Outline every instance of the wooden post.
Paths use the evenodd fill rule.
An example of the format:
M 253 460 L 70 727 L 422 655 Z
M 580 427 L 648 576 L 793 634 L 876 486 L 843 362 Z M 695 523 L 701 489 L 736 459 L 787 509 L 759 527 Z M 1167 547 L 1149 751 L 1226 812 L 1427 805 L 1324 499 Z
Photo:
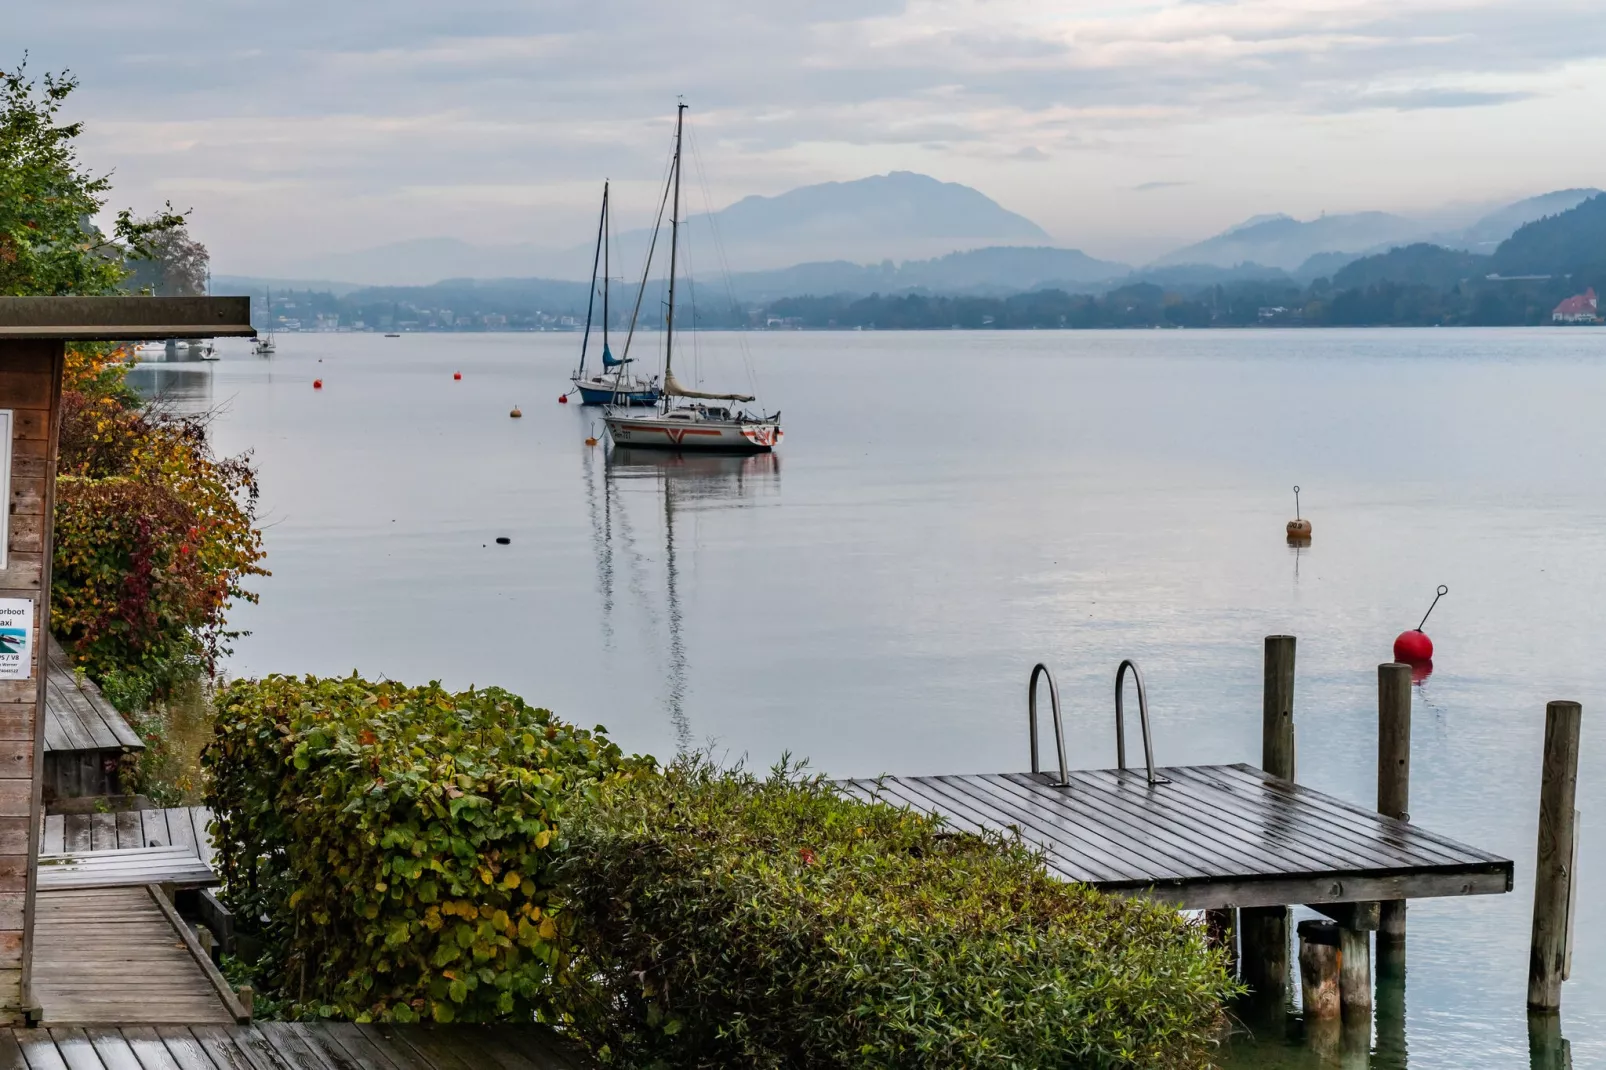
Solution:
M 1288 780 L 1295 780 L 1295 740 L 1293 714 L 1296 639 L 1292 636 L 1267 636 L 1265 642 L 1263 697 L 1263 753 L 1261 767 L 1267 772 Z
M 1287 906 L 1243 908 L 1239 911 L 1242 980 L 1250 987 L 1262 1011 L 1280 1007 L 1289 981 L 1289 916 Z M 1290 780 L 1295 776 L 1293 714 L 1295 638 L 1291 636 L 1268 636 L 1265 640 L 1263 687 L 1263 739 L 1262 768 L 1268 773 Z
M 1336 1019 L 1341 1015 L 1340 944 L 1340 929 L 1335 923 L 1325 919 L 1309 919 L 1298 924 L 1299 956 L 1304 1012 L 1307 1019 Z
M 1205 921 L 1208 938 L 1212 946 L 1224 949 L 1227 953 L 1229 974 L 1236 976 L 1239 960 L 1237 942 L 1237 912 L 1230 908 L 1205 910 Z
M 1346 1022 L 1370 1024 L 1373 1002 L 1370 933 L 1340 926 L 1339 933 L 1340 967 L 1340 983 L 1342 1010 Z
M 1409 820 L 1410 746 L 1412 683 L 1410 666 L 1398 663 L 1387 663 L 1378 666 L 1378 708 L 1379 716 L 1377 808 L 1380 813 L 1402 820 Z M 1378 934 L 1379 945 L 1403 943 L 1406 933 L 1406 900 L 1392 900 L 1381 903 Z
M 1544 1014 L 1559 1012 L 1566 960 L 1569 922 L 1568 909 L 1573 879 L 1572 864 L 1581 709 L 1578 702 L 1554 701 L 1547 705 L 1537 851 L 1537 860 L 1529 971 L 1528 1010 Z

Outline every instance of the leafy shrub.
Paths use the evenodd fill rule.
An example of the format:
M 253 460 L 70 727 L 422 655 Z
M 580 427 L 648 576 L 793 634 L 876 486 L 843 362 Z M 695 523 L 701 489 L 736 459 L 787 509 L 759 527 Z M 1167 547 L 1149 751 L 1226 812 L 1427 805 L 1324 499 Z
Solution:
M 106 681 L 118 673 L 137 682 L 109 689 L 111 697 L 137 695 L 147 680 L 157 697 L 166 697 L 175 683 L 211 669 L 232 635 L 225 627 L 225 614 L 233 600 L 256 598 L 241 585 L 248 576 L 263 575 L 261 536 L 255 526 L 256 478 L 247 458 L 216 459 L 209 449 L 204 421 L 131 407 L 118 378 L 107 376 L 102 355 L 90 350 L 68 360 L 74 384 L 98 391 L 64 390 L 52 579 L 51 627 L 95 679 Z
M 212 777 L 208 791 L 227 900 L 242 917 L 264 919 L 258 978 L 301 1012 L 364 1020 L 482 1021 L 530 1014 L 541 1007 L 560 956 L 552 873 L 574 799 L 594 793 L 597 782 L 638 767 L 601 734 L 578 730 L 500 688 L 450 693 L 439 687 L 365 681 L 354 676 L 342 679 L 276 677 L 233 683 L 218 693 L 216 735 L 203 759 Z
M 953 834 L 932 819 L 889 806 L 841 799 L 822 781 L 791 776 L 783 764 L 767 779 L 719 772 L 700 760 L 687 760 L 657 777 L 611 783 L 572 827 L 563 869 L 574 961 L 562 990 L 561 1015 L 602 1057 L 619 1064 L 676 1067 L 1191 1067 L 1207 1065 L 1225 997 L 1236 988 L 1198 926 L 1169 909 L 1053 881 L 1030 851 L 1009 840 Z

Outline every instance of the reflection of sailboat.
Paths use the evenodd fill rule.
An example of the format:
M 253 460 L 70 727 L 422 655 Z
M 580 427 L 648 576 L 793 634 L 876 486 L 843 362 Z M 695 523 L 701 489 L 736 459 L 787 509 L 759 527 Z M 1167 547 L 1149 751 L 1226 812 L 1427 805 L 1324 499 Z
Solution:
M 626 499 L 643 494 L 661 494 L 664 539 L 663 604 L 667 636 L 664 705 L 682 751 L 693 745 L 690 722 L 685 706 L 690 693 L 688 648 L 686 643 L 677 526 L 685 514 L 745 504 L 750 499 L 779 492 L 780 457 L 773 453 L 740 455 L 686 454 L 615 447 L 605 457 L 600 511 L 596 506 L 588 469 L 588 496 L 592 501 L 593 542 L 598 554 L 598 587 L 603 600 L 604 645 L 613 645 L 612 615 L 615 597 L 615 539 L 627 567 L 626 576 L 630 594 L 641 599 L 656 633 L 659 618 L 647 589 L 646 577 L 626 515 Z
M 571 379 L 584 404 L 652 405 L 659 400 L 659 389 L 656 380 L 643 379 L 625 374 L 632 358 L 615 358 L 608 344 L 611 240 L 609 206 L 609 184 L 605 181 L 588 308 L 579 366 Z M 585 366 L 597 289 L 599 261 L 601 269 L 602 297 L 601 333 L 602 337 L 601 371 L 586 375 Z
M 708 392 L 684 387 L 676 380 L 673 370 L 677 253 L 679 242 L 681 170 L 685 104 L 678 105 L 675 144 L 670 180 L 673 197 L 668 282 L 668 299 L 665 322 L 665 362 L 662 386 L 662 408 L 655 414 L 639 417 L 623 411 L 608 410 L 604 420 L 613 441 L 616 445 L 665 449 L 740 452 L 770 451 L 782 441 L 779 414 L 754 416 L 733 406 L 755 400 L 747 394 Z M 672 398 L 685 399 L 690 403 L 675 405 Z M 710 400 L 728 404 L 716 406 L 704 404 Z

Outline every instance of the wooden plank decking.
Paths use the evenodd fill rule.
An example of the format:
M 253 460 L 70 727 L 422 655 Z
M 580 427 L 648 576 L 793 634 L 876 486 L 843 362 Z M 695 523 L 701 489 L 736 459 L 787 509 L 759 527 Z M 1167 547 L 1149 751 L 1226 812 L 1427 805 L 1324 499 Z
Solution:
M 208 1024 L 0 1030 L 0 1070 L 588 1070 L 593 1065 L 546 1031 L 534 1026 L 383 1026 L 342 1023 L 272 1023 L 247 1026 Z
M 154 847 L 186 848 L 210 866 L 215 855 L 208 830 L 212 815 L 205 806 L 91 814 L 52 814 L 45 817 L 41 854 L 54 855 Z
M 233 1023 L 237 1016 L 175 922 L 175 918 L 145 886 L 66 891 L 42 889 L 38 895 L 33 957 L 32 994 L 41 1008 L 44 1023 L 86 1024 Z
M 92 681 L 78 679 L 64 651 L 53 637 L 48 640 L 48 664 L 46 683 L 45 744 L 47 751 L 101 751 L 144 750 L 145 744 L 117 710 L 106 701 Z
M 1045 851 L 1047 867 L 1057 876 L 1119 893 L 1144 894 L 1184 909 L 1316 904 L 1507 892 L 1512 887 L 1512 862 L 1245 765 L 1170 767 L 1156 772 L 1170 782 L 1151 786 L 1142 771 L 1072 770 L 1068 787 L 1056 787 L 1048 774 L 956 775 L 847 780 L 838 784 L 846 793 L 941 815 L 961 831 L 1018 831 L 1023 839 Z

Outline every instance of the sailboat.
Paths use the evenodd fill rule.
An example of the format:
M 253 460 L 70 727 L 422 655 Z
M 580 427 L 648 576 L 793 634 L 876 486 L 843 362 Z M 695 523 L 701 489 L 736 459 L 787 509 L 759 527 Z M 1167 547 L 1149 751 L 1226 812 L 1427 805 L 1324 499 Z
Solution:
M 590 295 L 579 367 L 570 379 L 584 404 L 652 405 L 659 401 L 660 391 L 656 380 L 645 380 L 626 374 L 631 358 L 617 358 L 612 354 L 608 340 L 609 315 L 610 251 L 609 185 L 605 180 Z M 602 271 L 601 361 L 603 369 L 588 376 L 585 368 L 597 288 L 599 263 Z
M 253 344 L 253 350 L 256 355 L 263 356 L 272 356 L 276 351 L 275 335 L 272 328 L 273 320 L 271 288 L 267 292 L 267 318 L 268 328 L 266 333 L 257 337 Z
M 657 413 L 641 417 L 610 407 L 603 420 L 615 446 L 739 452 L 769 452 L 779 445 L 783 435 L 778 414 L 756 416 L 734 406 L 754 402 L 753 395 L 711 392 L 683 387 L 673 373 L 676 276 L 680 219 L 680 196 L 685 104 L 677 105 L 676 135 L 671 174 L 673 197 L 665 337 L 665 358 L 661 403 Z M 706 402 L 727 402 L 723 405 L 711 405 Z

